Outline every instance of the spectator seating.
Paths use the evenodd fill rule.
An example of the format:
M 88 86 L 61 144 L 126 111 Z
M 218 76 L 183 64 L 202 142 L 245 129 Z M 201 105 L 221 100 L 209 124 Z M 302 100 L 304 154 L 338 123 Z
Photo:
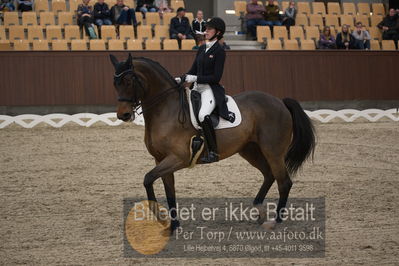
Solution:
M 51 42 L 52 48 L 52 50 L 57 51 L 64 51 L 68 50 L 68 44 L 66 40 L 54 40 Z
M 315 41 L 311 40 L 302 40 L 301 43 L 301 49 L 304 50 L 315 50 L 316 48 Z
M 109 39 L 108 46 L 108 50 L 116 51 L 117 50 L 124 50 L 124 41 L 120 40 L 112 39 L 110 41 Z
M 151 26 L 146 25 L 144 26 L 137 27 L 137 35 L 138 39 L 152 39 L 152 31 Z
M 325 16 L 325 26 L 332 26 L 336 28 L 339 28 L 340 27 L 339 20 L 338 16 L 334 14 L 329 14 Z
M 382 40 L 381 44 L 382 50 L 396 50 L 395 44 L 393 40 Z
M 321 15 L 317 14 L 314 14 L 310 15 L 310 21 L 309 19 L 310 25 L 311 26 L 318 26 L 320 29 L 323 28 L 323 17 Z
M 71 50 L 74 51 L 82 51 L 87 50 L 87 44 L 86 40 L 76 40 L 76 39 L 71 41 Z
M 46 39 L 49 41 L 56 39 L 58 40 L 62 40 L 62 34 L 61 27 L 59 26 L 54 25 L 50 25 L 46 27 Z
M 55 21 L 54 13 L 52 12 L 41 12 L 40 15 L 40 25 L 45 26 L 50 25 L 54 25 L 56 24 Z
M 274 26 L 273 31 L 273 35 L 274 39 L 283 40 L 287 40 L 288 38 L 288 34 L 287 30 L 285 26 Z
M 258 26 L 257 29 L 257 41 L 263 43 L 265 39 L 270 40 L 271 38 L 271 31 L 269 26 Z
M 40 51 L 48 51 L 49 49 L 49 44 L 47 40 L 43 40 L 39 39 L 41 40 L 33 40 L 32 45 L 33 50 Z
M 24 26 L 17 25 L 15 26 L 10 26 L 9 29 L 9 40 L 14 41 L 12 40 L 19 39 L 23 40 L 25 39 L 25 35 Z
M 119 39 L 124 41 L 129 40 L 135 39 L 133 28 L 134 27 L 128 26 L 120 26 L 119 29 Z
M 383 20 L 383 16 L 381 15 L 376 15 L 372 14 L 374 15 L 370 16 L 371 27 L 375 27 Z
M 127 49 L 130 50 L 143 50 L 143 48 L 142 41 L 140 40 L 131 39 L 127 41 Z
M 351 15 L 342 15 L 340 16 L 341 26 L 345 24 L 345 25 L 349 25 L 350 27 L 354 27 L 354 17 Z
M 371 40 L 370 42 L 370 46 L 371 50 L 381 50 L 380 43 L 378 40 Z
M 298 14 L 296 17 L 296 25 L 303 26 L 307 26 L 309 25 L 308 16 L 304 14 Z
M 7 12 L 3 13 L 4 24 L 6 27 L 16 25 L 20 25 L 19 21 L 18 12 Z
M 268 40 L 267 45 L 267 50 L 282 50 L 282 45 L 280 40 Z
M 23 12 L 22 15 L 22 25 L 26 26 L 31 25 L 37 25 L 37 20 L 36 13 L 34 12 Z
M 37 26 L 37 25 L 35 26 L 28 26 L 27 30 L 28 36 L 28 40 L 31 42 L 36 39 L 37 40 L 42 40 L 44 39 L 43 30 L 42 26 Z
M 66 8 L 66 4 L 65 0 L 52 0 L 52 10 L 54 13 L 61 12 L 59 11 L 63 12 L 67 11 Z
M 312 2 L 313 14 L 319 14 L 324 16 L 325 14 L 326 16 L 326 11 L 325 4 L 322 2 Z
M 303 28 L 300 26 L 291 26 L 290 29 L 290 39 L 293 40 L 300 39 L 298 40 L 303 40 L 305 39 L 304 34 Z
M 101 28 L 101 39 L 106 40 L 113 39 L 117 39 L 115 27 L 114 25 L 103 25 Z M 132 29 L 131 25 L 130 28 Z
M 309 40 L 318 40 L 320 36 L 320 31 L 318 27 L 316 26 L 307 26 L 306 28 L 305 26 L 306 39 Z
M 312 14 L 311 11 L 309 2 L 297 2 L 298 14 L 304 14 L 308 15 Z
M 58 13 L 58 25 L 62 26 L 60 27 L 65 27 L 67 25 L 72 25 L 76 24 L 73 19 L 73 14 L 70 12 L 62 12 Z
M 66 40 L 81 39 L 81 36 L 79 26 L 75 25 L 69 25 L 65 26 L 65 38 Z
M 180 0 L 171 0 L 170 3 L 171 7 L 173 10 L 177 10 L 180 7 L 185 7 L 184 1 Z
M 90 40 L 89 45 L 90 50 L 97 51 L 101 51 L 106 50 L 105 41 L 101 39 L 92 39 L 94 40 Z
M 383 4 L 381 3 L 372 3 L 372 11 L 373 15 L 380 15 L 385 16 L 385 8 Z
M 5 29 L 3 25 L 0 25 L 0 40 L 4 40 L 8 39 L 6 37 L 6 33 Z
M 8 51 L 12 50 L 10 41 L 8 40 L 0 40 L 0 51 Z
M 153 36 L 157 39 L 169 39 L 169 26 L 163 25 L 156 25 L 154 30 L 155 32 L 155 36 Z
M 299 45 L 297 40 L 285 40 L 284 43 L 284 49 L 287 50 L 299 50 Z
M 15 40 L 13 41 L 14 49 L 14 50 L 19 51 L 23 51 L 30 50 L 30 44 L 28 40 L 24 40 L 20 39 L 22 40 Z
M 196 45 L 195 40 L 182 40 L 182 45 L 181 50 L 192 50 L 195 45 Z
M 341 15 L 341 8 L 339 3 L 335 2 L 328 2 L 327 6 L 328 14 L 333 15 Z
M 343 14 L 346 15 L 356 15 L 356 8 L 354 3 L 350 2 L 345 2 L 343 3 L 342 4 L 343 10 Z
M 164 48 L 164 50 L 179 50 L 178 44 L 177 40 L 173 39 L 167 39 L 169 40 L 164 40 L 163 44 Z
M 38 13 L 45 11 L 49 11 L 49 5 L 48 0 L 36 0 L 34 3 L 34 10 Z
M 358 12 L 361 15 L 371 16 L 370 15 L 371 12 L 369 3 L 359 3 L 357 4 Z

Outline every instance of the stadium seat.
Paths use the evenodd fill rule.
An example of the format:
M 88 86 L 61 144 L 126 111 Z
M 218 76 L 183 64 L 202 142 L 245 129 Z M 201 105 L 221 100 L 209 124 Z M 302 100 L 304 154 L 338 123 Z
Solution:
M 29 51 L 30 49 L 30 44 L 28 40 L 15 40 L 13 41 L 14 49 L 14 50 L 19 51 Z
M 285 40 L 284 43 L 284 49 L 287 50 L 299 50 L 299 48 L 298 41 L 296 40 Z
M 147 12 L 146 15 L 146 25 L 158 25 L 162 24 L 160 22 L 160 17 L 158 12 Z
M 326 10 L 324 2 L 312 2 L 313 14 L 319 14 L 323 16 L 326 14 Z
M 185 7 L 184 1 L 180 0 L 171 0 L 170 3 L 172 9 L 176 10 L 180 7 Z
M 102 51 L 106 50 L 105 41 L 101 39 L 93 39 L 91 40 L 90 40 L 89 44 L 90 50 L 97 51 Z
M 79 4 L 80 2 L 81 4 L 81 0 L 69 0 L 69 10 L 67 11 L 71 12 L 75 12 L 76 11 Z M 109 6 L 109 9 L 111 9 L 111 6 Z
M 145 42 L 145 46 L 146 50 L 161 50 L 161 44 L 159 39 L 153 39 L 155 40 L 150 39 Z
M 191 12 L 186 12 L 186 16 L 189 20 L 191 26 L 193 19 L 194 21 L 194 14 Z
M 370 35 L 373 40 L 380 40 L 378 41 L 382 40 L 382 33 L 380 29 L 376 27 L 370 27 L 369 30 Z
M 124 0 L 125 5 L 126 5 L 131 8 L 136 8 L 136 5 L 134 0 Z M 116 0 L 114 0 L 114 4 L 109 6 L 110 10 L 111 8 L 115 3 L 116 5 Z
M 48 0 L 38 0 L 34 1 L 34 10 L 38 13 L 45 11 L 49 11 L 49 7 L 48 2 L 49 4 Z
M 268 40 L 272 39 L 271 38 L 271 34 L 270 27 L 268 26 L 257 26 L 257 40 L 258 42 L 263 43 L 265 41 L 265 37 Z
M 111 25 L 104 25 L 102 26 L 101 27 L 101 39 L 106 40 L 113 39 L 117 39 L 116 32 L 115 26 Z M 132 28 L 132 26 L 128 26 L 131 28 Z
M 155 28 L 155 37 L 153 38 L 160 39 L 169 39 L 169 26 L 163 25 L 156 25 Z
M 135 39 L 133 27 L 128 25 L 129 26 L 121 26 L 123 25 L 119 26 L 119 39 L 123 40 L 123 41 L 131 39 Z
M 308 26 L 306 27 L 305 28 L 306 39 L 308 40 L 318 40 L 320 37 L 320 31 L 318 27 L 316 26 Z
M 196 45 L 195 40 L 182 40 L 181 50 L 192 50 L 195 45 Z
M 9 40 L 21 39 L 25 39 L 25 35 L 24 26 L 20 26 L 18 25 L 16 26 L 10 26 L 9 29 Z
M 301 41 L 301 50 L 314 50 L 316 49 L 315 42 L 316 41 L 310 40 L 305 40 Z
M 104 0 L 104 1 L 108 6 L 110 10 L 114 4 L 115 6 L 116 0 Z M 126 2 L 124 1 L 125 6 L 126 4 Z
M 2 25 L 0 25 L 0 40 L 4 40 L 8 39 L 6 38 L 6 34 L 5 27 Z
M 52 50 L 57 51 L 67 51 L 68 49 L 68 45 L 67 40 L 54 40 L 51 42 L 52 46 Z
M 65 38 L 66 40 L 81 39 L 81 36 L 79 26 L 75 25 L 69 25 L 65 26 Z
M 10 41 L 8 40 L 0 40 L 0 51 L 8 51 L 12 50 Z
M 145 26 L 141 26 L 137 27 L 137 35 L 138 39 L 142 39 L 146 38 L 148 39 L 152 39 L 152 31 L 151 26 L 147 25 Z
M 58 25 L 62 26 L 60 27 L 65 27 L 67 25 L 74 25 L 75 23 L 73 21 L 73 13 L 71 12 L 59 12 L 58 15 Z
M 365 15 L 370 16 L 370 14 L 371 12 L 369 3 L 358 3 L 357 5 L 358 13 L 361 15 Z
M 143 20 L 144 22 L 143 18 L 143 14 L 140 12 L 135 12 L 136 17 L 136 21 L 141 23 L 142 26 L 143 24 Z
M 340 16 L 341 26 L 344 25 L 348 25 L 353 28 L 354 24 L 354 19 L 352 15 L 342 15 Z
M 163 16 L 163 20 L 162 18 L 163 24 L 164 25 L 170 25 L 171 19 L 176 16 L 176 14 L 172 12 L 173 13 L 164 13 Z
M 72 40 L 71 43 L 71 50 L 76 51 L 88 50 L 87 49 L 87 44 L 86 40 Z
M 372 3 L 372 11 L 373 15 L 380 15 L 385 16 L 385 9 L 384 4 L 380 3 Z
M 165 41 L 164 39 L 163 45 L 163 49 L 166 50 L 179 50 L 179 48 L 177 40 L 171 39 L 166 39 Z
M 274 39 L 281 39 L 285 40 L 288 39 L 288 34 L 286 26 L 274 26 L 273 29 L 273 33 Z
M 382 50 L 396 50 L 395 44 L 393 40 L 382 40 L 381 44 Z
M 49 49 L 49 45 L 47 40 L 33 40 L 33 47 L 32 45 L 33 50 L 42 51 L 48 51 Z
M 328 2 L 327 4 L 328 10 L 328 14 L 333 15 L 341 15 L 341 8 L 339 3 L 335 2 Z
M 65 0 L 52 0 L 52 11 L 55 13 L 68 11 L 66 9 L 66 4 Z
M 309 2 L 297 2 L 298 14 L 305 14 L 310 15 L 311 13 L 310 5 Z
M 43 26 L 51 25 L 55 25 L 55 20 L 54 13 L 52 12 L 41 12 L 40 15 L 40 25 Z
M 3 14 L 4 24 L 6 27 L 11 26 L 15 26 L 20 25 L 19 20 L 18 12 L 4 12 Z
M 236 16 L 244 15 L 246 13 L 246 9 L 247 3 L 246 1 L 234 1 L 234 5 L 235 13 Z
M 306 39 L 304 37 L 304 32 L 302 27 L 300 26 L 291 26 L 290 29 L 290 38 L 291 40 L 295 40 L 298 39 L 302 40 Z
M 371 50 L 381 50 L 380 43 L 378 40 L 371 40 L 370 42 L 370 46 Z
M 280 40 L 268 40 L 267 45 L 267 50 L 282 50 L 282 45 Z
M 38 40 L 42 40 L 44 39 L 43 32 L 43 27 L 41 26 L 28 26 L 27 30 L 28 36 L 28 40 L 32 42 L 32 41 L 36 39 Z
M 131 39 L 127 41 L 127 50 L 143 50 L 143 47 L 142 40 L 139 40 Z
M 124 41 L 120 40 L 111 39 L 110 41 L 109 39 L 108 46 L 108 50 L 116 51 L 119 50 L 125 50 L 124 47 Z
M 49 42 L 50 41 L 54 39 L 64 39 L 62 38 L 62 34 L 61 27 L 60 26 L 52 25 L 46 27 L 46 38 Z
M 288 1 L 282 1 L 281 4 L 281 11 L 283 11 L 283 12 L 289 7 L 289 3 L 291 2 Z
M 356 15 L 356 8 L 354 3 L 349 2 L 345 2 L 342 4 L 343 8 L 343 14 L 346 15 L 352 15 L 352 16 Z
M 308 16 L 305 14 L 298 14 L 296 17 L 296 25 L 300 26 L 304 26 L 304 27 L 309 25 Z
M 37 17 L 35 12 L 22 12 L 22 25 L 26 26 L 31 25 L 37 25 Z
M 383 16 L 381 15 L 373 15 L 371 16 L 370 17 L 371 27 L 375 27 L 383 20 Z
M 356 15 L 355 18 L 355 23 L 360 22 L 362 22 L 362 25 L 368 28 L 370 25 L 369 21 L 369 17 L 365 15 Z
M 325 16 L 325 26 L 334 26 L 332 27 L 338 28 L 340 27 L 339 20 L 337 15 L 329 14 Z
M 310 26 L 318 26 L 320 29 L 323 28 L 323 19 L 321 15 L 317 14 L 312 14 L 309 19 L 310 21 Z

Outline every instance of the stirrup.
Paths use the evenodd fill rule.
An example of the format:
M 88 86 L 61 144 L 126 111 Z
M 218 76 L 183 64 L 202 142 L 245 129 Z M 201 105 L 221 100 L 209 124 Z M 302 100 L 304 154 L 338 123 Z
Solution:
M 217 162 L 219 161 L 219 155 L 216 153 L 212 151 L 210 151 L 207 156 L 202 157 L 201 159 L 201 163 L 206 164 Z

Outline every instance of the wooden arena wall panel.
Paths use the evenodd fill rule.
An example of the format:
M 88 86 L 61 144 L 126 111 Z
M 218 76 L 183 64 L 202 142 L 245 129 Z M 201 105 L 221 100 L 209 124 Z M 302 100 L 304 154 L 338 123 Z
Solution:
M 233 95 L 248 90 L 261 90 L 281 98 L 286 97 L 291 97 L 301 101 L 378 100 L 399 100 L 399 95 L 397 71 L 399 67 L 399 52 L 381 51 L 228 51 L 224 74 L 222 83 L 228 93 Z M 97 52 L 93 51 L 77 52 L 60 52 L 56 51 L 44 52 L 20 52 L 0 52 L 0 106 L 59 105 L 91 105 L 116 104 L 116 97 L 113 86 L 113 67 L 109 59 L 109 53 L 115 54 L 120 60 L 127 58 L 128 52 Z M 188 71 L 195 56 L 195 51 L 131 51 L 132 55 L 148 57 L 159 62 L 174 76 L 178 76 Z

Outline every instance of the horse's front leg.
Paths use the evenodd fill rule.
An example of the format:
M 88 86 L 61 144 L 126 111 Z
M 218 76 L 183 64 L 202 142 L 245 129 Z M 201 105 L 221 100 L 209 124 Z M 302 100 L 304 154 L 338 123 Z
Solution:
M 174 175 L 172 172 L 172 174 L 165 176 L 162 177 L 162 178 L 164 185 L 166 195 L 171 219 L 171 232 L 173 235 L 173 233 L 180 225 L 180 224 L 177 218 L 176 202 L 175 185 Z
M 159 214 L 159 212 L 156 208 L 157 204 L 156 203 L 156 199 L 153 187 L 153 183 L 160 177 L 167 177 L 171 175 L 173 176 L 174 172 L 184 168 L 184 163 L 178 158 L 174 156 L 168 156 L 157 164 L 158 165 L 145 175 L 144 182 L 144 186 L 146 190 L 148 200 L 151 211 L 155 214 Z M 161 223 L 162 221 L 160 218 L 159 220 Z M 169 204 L 169 197 L 168 202 Z M 173 190 L 174 192 L 174 187 Z

